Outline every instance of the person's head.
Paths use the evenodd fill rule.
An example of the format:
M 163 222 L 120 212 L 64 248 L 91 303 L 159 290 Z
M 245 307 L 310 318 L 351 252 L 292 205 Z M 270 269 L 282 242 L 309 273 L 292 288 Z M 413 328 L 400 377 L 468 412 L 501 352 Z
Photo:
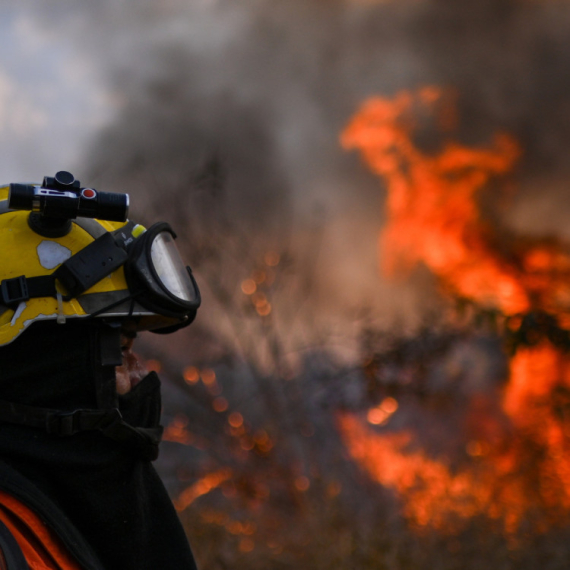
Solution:
M 128 391 L 128 375 L 132 372 L 141 375 L 130 352 L 131 341 L 139 330 L 168 334 L 188 325 L 194 320 L 200 301 L 200 294 L 190 268 L 184 266 L 175 244 L 175 234 L 167 223 L 157 223 L 147 229 L 127 219 L 128 196 L 101 193 L 91 188 L 83 188 L 68 172 L 58 172 L 54 178 L 45 178 L 42 185 L 16 184 L 0 187 L 0 399 L 17 399 L 20 403 L 46 406 L 45 402 L 24 390 L 10 390 L 14 383 L 27 384 L 42 376 L 47 389 L 38 391 L 55 394 L 49 401 L 60 409 L 75 409 L 80 406 L 109 409 L 118 407 L 117 396 Z M 86 387 L 72 389 L 71 370 L 84 376 Z M 80 402 L 70 396 L 77 391 Z
M 0 347 L 9 344 L 31 325 L 39 321 L 53 320 L 62 325 L 73 319 L 100 319 L 120 323 L 127 331 L 150 330 L 157 332 L 172 332 L 191 323 L 200 304 L 199 290 L 189 268 L 184 266 L 174 242 L 175 234 L 167 223 L 157 223 L 148 229 L 127 219 L 126 205 L 117 211 L 110 209 L 108 203 L 123 195 L 99 193 L 92 188 L 81 188 L 69 173 L 59 172 L 54 179 L 46 178 L 42 186 L 14 184 L 0 188 Z M 100 196 L 104 196 L 103 206 L 87 208 Z M 34 211 L 15 209 L 30 206 Z M 69 218 L 78 213 L 88 217 Z M 106 218 L 95 218 L 99 213 Z

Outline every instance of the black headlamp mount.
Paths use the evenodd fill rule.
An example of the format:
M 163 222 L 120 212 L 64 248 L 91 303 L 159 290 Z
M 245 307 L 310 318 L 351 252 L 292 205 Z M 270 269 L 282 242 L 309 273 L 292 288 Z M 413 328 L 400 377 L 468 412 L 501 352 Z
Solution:
M 31 210 L 29 221 L 30 227 L 37 233 L 46 237 L 60 237 L 67 234 L 71 228 L 71 220 L 78 217 L 95 218 L 104 220 L 121 222 L 126 221 L 128 215 L 129 199 L 128 194 L 100 192 L 92 188 L 82 188 L 79 181 L 68 171 L 58 171 L 54 177 L 44 177 L 42 185 L 14 183 L 10 184 L 8 203 L 9 209 L 24 210 Z

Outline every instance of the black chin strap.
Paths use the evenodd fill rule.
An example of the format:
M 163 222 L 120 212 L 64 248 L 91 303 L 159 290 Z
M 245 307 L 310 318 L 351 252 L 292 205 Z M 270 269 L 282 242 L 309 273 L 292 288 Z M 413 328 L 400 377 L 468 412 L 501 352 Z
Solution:
M 102 322 L 98 327 L 94 328 L 94 333 L 91 337 L 91 353 L 95 360 L 93 368 L 93 372 L 95 379 L 97 406 L 100 409 L 108 409 L 117 408 L 116 379 L 116 367 L 123 365 L 123 359 L 121 345 L 121 330 L 119 322 Z

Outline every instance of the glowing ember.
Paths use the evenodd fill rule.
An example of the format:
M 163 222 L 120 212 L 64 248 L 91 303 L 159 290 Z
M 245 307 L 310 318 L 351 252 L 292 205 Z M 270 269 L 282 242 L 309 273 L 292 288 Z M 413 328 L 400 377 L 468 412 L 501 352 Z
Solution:
M 267 276 L 265 272 L 266 271 L 258 270 L 253 272 L 253 279 L 256 284 L 260 284 L 264 282 L 266 280 Z
M 228 417 L 228 423 L 234 428 L 238 428 L 242 426 L 243 424 L 243 416 L 238 412 L 233 411 Z
M 274 252 L 269 252 L 265 254 L 264 259 L 266 265 L 270 267 L 274 267 L 278 265 L 280 261 L 280 256 L 278 253 Z
M 247 295 L 251 295 L 256 292 L 257 286 L 256 281 L 253 279 L 247 279 L 242 282 L 241 287 L 243 293 Z
M 177 415 L 174 419 L 165 429 L 163 435 L 163 440 L 180 443 L 185 445 L 189 445 L 193 443 L 195 438 L 192 433 L 189 432 L 187 428 L 189 421 L 187 417 L 183 415 Z
M 219 412 L 223 412 L 227 410 L 229 406 L 228 402 L 225 398 L 221 397 L 216 397 L 212 403 L 212 405 L 215 411 Z
M 188 366 L 190 367 L 185 368 L 183 374 L 184 380 L 189 384 L 193 384 L 197 383 L 200 377 L 199 371 L 196 367 L 192 366 Z
M 265 288 L 266 289 L 271 286 L 275 277 L 275 271 L 258 269 L 253 271 L 251 276 L 241 282 L 241 291 L 246 295 L 250 297 L 250 300 L 257 314 L 262 317 L 266 317 L 270 315 L 272 311 L 272 306 L 265 292 L 259 289 Z M 270 268 L 279 264 L 280 256 L 274 252 L 268 252 L 264 257 L 264 264 Z
M 207 386 L 213 385 L 216 381 L 216 375 L 214 370 L 210 369 L 204 369 L 201 373 L 201 378 L 203 383 Z
M 386 423 L 394 412 L 398 409 L 398 402 L 393 398 L 389 397 L 384 400 L 376 407 L 368 411 L 367 418 L 369 423 L 376 425 L 380 425 Z
M 192 504 L 199 497 L 208 493 L 218 487 L 232 477 L 232 473 L 230 469 L 221 469 L 221 470 L 208 474 L 195 483 L 184 490 L 174 502 L 176 510 L 182 511 Z

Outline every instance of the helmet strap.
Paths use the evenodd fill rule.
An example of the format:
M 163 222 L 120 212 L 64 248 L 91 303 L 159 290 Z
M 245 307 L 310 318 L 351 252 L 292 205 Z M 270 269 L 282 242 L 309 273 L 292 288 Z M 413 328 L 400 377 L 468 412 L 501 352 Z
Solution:
M 92 339 L 92 353 L 95 359 L 94 368 L 96 372 L 95 379 L 97 394 L 97 404 L 100 409 L 109 409 L 117 407 L 116 380 L 116 376 L 115 367 L 122 365 L 122 354 L 120 337 L 121 333 L 119 322 L 106 322 L 102 321 L 95 329 Z

